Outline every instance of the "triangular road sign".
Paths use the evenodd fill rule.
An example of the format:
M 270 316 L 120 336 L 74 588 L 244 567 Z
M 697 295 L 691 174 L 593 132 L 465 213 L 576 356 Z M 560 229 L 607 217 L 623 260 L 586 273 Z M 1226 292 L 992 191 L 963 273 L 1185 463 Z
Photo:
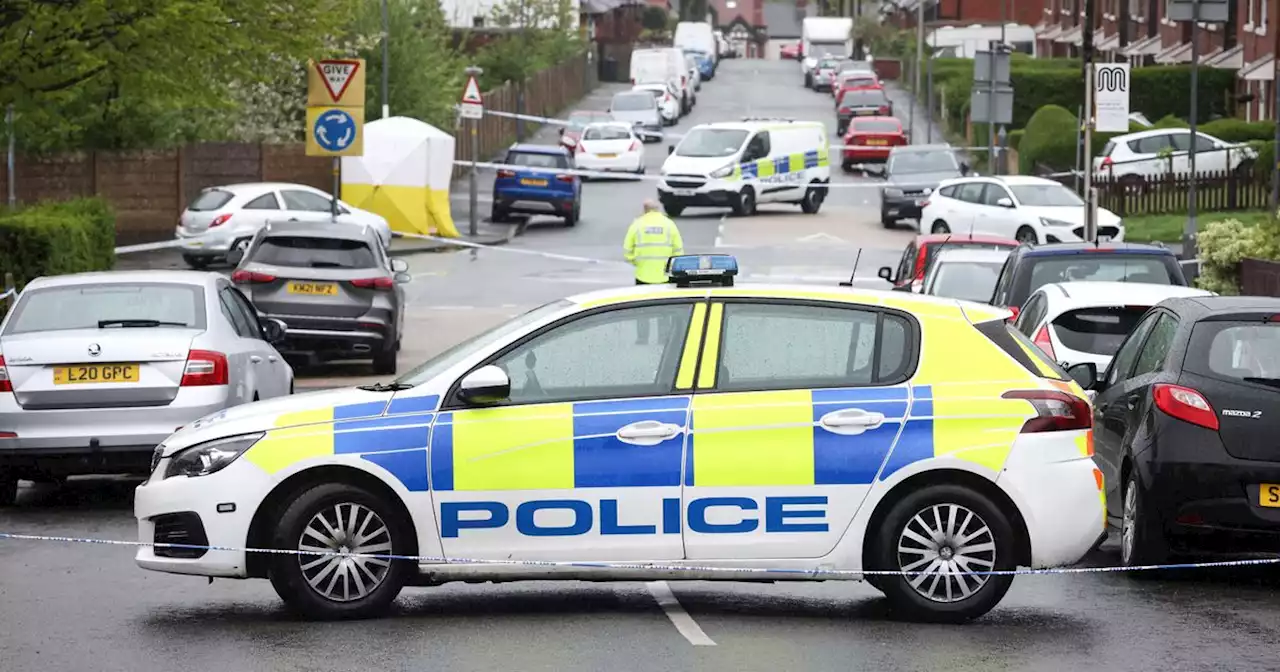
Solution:
M 483 101 L 477 80 L 474 76 L 470 76 L 461 98 L 461 103 L 468 104 L 482 105 Z
M 326 60 L 316 63 L 316 67 L 327 90 L 335 103 L 340 101 L 348 86 L 353 79 L 360 66 L 360 60 Z

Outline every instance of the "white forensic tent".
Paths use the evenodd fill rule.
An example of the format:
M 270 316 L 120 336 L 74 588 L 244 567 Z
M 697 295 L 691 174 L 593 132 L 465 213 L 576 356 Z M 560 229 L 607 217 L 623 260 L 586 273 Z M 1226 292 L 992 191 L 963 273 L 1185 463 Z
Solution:
M 454 137 L 427 123 L 407 117 L 391 117 L 367 123 L 364 128 L 364 156 L 342 158 L 342 199 L 352 205 L 378 214 L 387 219 L 392 230 L 403 233 L 459 237 L 451 215 L 449 197 L 455 147 Z

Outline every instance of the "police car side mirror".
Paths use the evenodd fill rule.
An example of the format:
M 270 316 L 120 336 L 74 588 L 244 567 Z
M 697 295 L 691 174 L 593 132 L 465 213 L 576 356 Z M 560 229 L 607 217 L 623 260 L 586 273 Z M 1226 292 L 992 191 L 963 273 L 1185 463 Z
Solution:
M 669 145 L 668 148 L 668 153 L 669 155 L 673 154 L 675 149 L 675 145 Z
M 1096 364 L 1089 362 L 1072 365 L 1067 370 L 1068 375 L 1085 390 L 1090 390 L 1095 388 L 1097 384 L 1097 369 Z
M 495 403 L 507 399 L 510 394 L 510 380 L 505 371 L 499 367 L 492 365 L 488 365 L 475 370 L 465 376 L 459 384 L 458 397 L 465 402 L 477 404 Z

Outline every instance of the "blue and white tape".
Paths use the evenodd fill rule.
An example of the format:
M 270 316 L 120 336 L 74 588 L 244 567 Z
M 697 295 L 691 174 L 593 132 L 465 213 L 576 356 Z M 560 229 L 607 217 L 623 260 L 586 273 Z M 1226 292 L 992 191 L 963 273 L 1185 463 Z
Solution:
M 0 292 L 0 301 L 5 300 L 12 296 L 16 295 L 16 289 L 11 288 Z
M 37 535 L 0 532 L 0 540 L 72 543 L 132 547 L 142 547 L 282 555 L 412 561 L 420 564 L 495 565 L 567 568 L 609 569 L 738 574 L 779 574 L 857 578 L 865 576 L 914 576 L 931 573 L 929 571 L 802 569 L 758 568 L 731 568 L 649 563 L 468 559 L 421 555 L 344 553 L 336 551 L 315 551 L 152 542 L 46 535 Z M 948 571 L 949 574 L 973 576 L 1006 576 L 1087 574 L 1280 565 L 1280 557 L 1218 561 L 1131 566 L 1077 567 L 972 571 Z

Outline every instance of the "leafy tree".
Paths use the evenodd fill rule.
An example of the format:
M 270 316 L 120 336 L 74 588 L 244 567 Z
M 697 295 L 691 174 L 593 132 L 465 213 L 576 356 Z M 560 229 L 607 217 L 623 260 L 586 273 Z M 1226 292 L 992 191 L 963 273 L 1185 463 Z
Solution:
M 503 0 L 492 9 L 490 23 L 506 34 L 485 45 L 478 54 L 478 64 L 484 69 L 483 88 L 489 88 L 510 81 L 519 85 L 536 73 L 581 53 L 584 46 L 577 32 L 572 6 L 568 0 Z
M 641 18 L 642 26 L 646 29 L 656 32 L 664 32 L 668 28 L 669 14 L 667 10 L 657 6 L 647 6 L 644 11 Z
M 707 0 L 685 0 L 680 3 L 680 17 L 682 21 L 705 21 L 708 13 L 708 4 Z
M 393 115 L 417 118 L 447 131 L 452 129 L 455 116 L 456 93 L 462 89 L 466 64 L 450 45 L 450 30 L 438 0 L 388 0 L 388 21 L 390 29 L 389 107 Z M 380 40 L 375 40 L 359 52 L 368 65 L 367 120 L 381 118 L 381 88 L 382 54 Z M 358 23 L 360 35 L 379 35 L 381 31 L 381 14 L 378 2 L 366 2 Z

